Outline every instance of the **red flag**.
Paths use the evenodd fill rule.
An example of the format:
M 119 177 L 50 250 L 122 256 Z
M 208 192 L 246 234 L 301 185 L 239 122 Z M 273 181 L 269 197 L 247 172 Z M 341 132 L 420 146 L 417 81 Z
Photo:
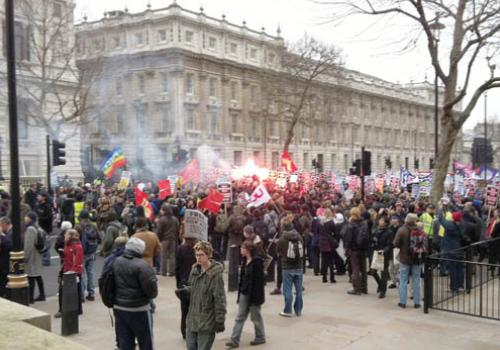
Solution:
M 296 165 L 295 164 L 287 151 L 284 151 L 281 156 L 281 163 L 284 168 L 290 173 L 294 173 L 297 169 Z
M 137 207 L 142 206 L 144 209 L 146 217 L 150 219 L 152 222 L 154 219 L 154 215 L 152 207 L 149 201 L 148 202 L 148 198 L 147 194 L 137 187 L 135 188 L 136 206 Z
M 179 177 L 180 175 L 183 183 L 194 182 L 198 182 L 200 178 L 200 171 L 198 162 L 196 159 L 192 159 L 179 173 Z
M 158 183 L 157 183 L 159 190 L 159 199 L 163 200 L 171 194 L 170 180 L 166 179 L 167 180 L 158 180 Z
M 214 189 L 212 189 L 209 195 L 198 203 L 198 208 L 202 209 L 206 209 L 213 213 L 217 214 L 219 211 L 222 204 L 224 198 L 223 194 Z

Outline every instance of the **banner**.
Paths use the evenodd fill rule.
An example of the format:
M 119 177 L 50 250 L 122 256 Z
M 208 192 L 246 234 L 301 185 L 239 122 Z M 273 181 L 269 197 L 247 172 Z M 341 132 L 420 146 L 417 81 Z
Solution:
M 163 200 L 172 194 L 172 192 L 171 183 L 169 179 L 164 179 L 166 180 L 158 180 L 158 183 L 157 183 L 159 190 L 159 199 Z
M 201 212 L 197 210 L 187 209 L 186 208 L 184 216 L 184 237 L 189 238 L 194 238 L 200 240 L 207 241 L 208 237 L 208 218 Z
M 426 180 L 420 181 L 419 186 L 419 196 L 422 197 L 426 197 L 430 196 L 432 188 L 432 180 L 428 179 L 424 179 Z
M 217 188 L 219 192 L 223 195 L 223 203 L 232 203 L 232 188 L 231 183 L 227 182 L 221 182 L 217 184 Z
M 123 171 L 121 175 L 121 178 L 118 187 L 119 189 L 124 190 L 127 188 L 130 182 L 131 176 L 131 172 L 129 171 Z
M 378 178 L 375 180 L 375 184 L 376 192 L 383 193 L 385 181 L 384 182 L 384 178 Z
M 127 163 L 122 151 L 121 147 L 115 147 L 108 155 L 101 165 L 101 170 L 107 178 L 111 178 L 116 170 L 120 168 L 125 166 Z
M 263 184 L 260 184 L 254 191 L 250 197 L 250 199 L 247 205 L 247 208 L 252 207 L 258 207 L 262 205 L 267 203 L 271 198 L 271 197 Z
M 135 190 L 136 203 L 136 207 L 142 206 L 144 209 L 146 218 L 149 218 L 152 222 L 154 219 L 154 215 L 152 207 L 149 201 L 148 202 L 148 197 L 146 193 L 144 193 L 141 189 L 137 187 Z
M 223 202 L 224 197 L 223 194 L 214 189 L 212 189 L 209 195 L 198 203 L 198 208 L 202 209 L 206 209 L 215 214 L 219 214 L 218 213 Z

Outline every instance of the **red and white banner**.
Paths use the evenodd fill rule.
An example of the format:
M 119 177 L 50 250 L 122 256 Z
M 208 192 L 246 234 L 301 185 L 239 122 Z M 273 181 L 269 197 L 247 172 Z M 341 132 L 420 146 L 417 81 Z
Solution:
M 258 207 L 262 205 L 267 203 L 271 198 L 271 197 L 263 184 L 260 184 L 254 191 L 250 197 L 250 199 L 247 205 L 247 208 L 252 207 Z

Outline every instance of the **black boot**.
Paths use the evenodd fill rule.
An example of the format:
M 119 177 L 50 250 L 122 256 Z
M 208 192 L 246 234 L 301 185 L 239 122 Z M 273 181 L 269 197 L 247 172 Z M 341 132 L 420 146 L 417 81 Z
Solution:
M 37 285 L 38 283 L 39 294 L 38 298 L 35 299 L 35 301 L 44 301 L 46 300 L 44 287 L 44 283 L 41 275 L 36 278 Z

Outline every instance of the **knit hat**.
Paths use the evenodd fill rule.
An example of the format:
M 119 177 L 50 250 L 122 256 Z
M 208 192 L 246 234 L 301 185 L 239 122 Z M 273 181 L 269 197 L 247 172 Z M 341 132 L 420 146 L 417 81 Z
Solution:
M 61 230 L 64 231 L 65 231 L 72 228 L 72 223 L 68 221 L 63 221 L 61 224 Z
M 85 209 L 81 211 L 79 215 L 79 219 L 89 219 L 90 216 L 88 210 L 85 210 Z
M 38 216 L 37 216 L 36 212 L 32 211 L 30 211 L 26 214 L 26 218 L 27 217 L 32 221 L 30 222 L 34 223 L 38 220 Z
M 128 251 L 133 252 L 142 256 L 144 253 L 145 249 L 145 245 L 144 241 L 140 239 L 135 237 L 131 237 L 127 242 L 125 246 L 125 250 Z
M 457 222 L 461 221 L 462 217 L 462 213 L 458 211 L 452 213 L 452 217 L 453 221 Z
M 338 213 L 335 215 L 334 222 L 336 224 L 342 224 L 344 222 L 344 218 L 342 214 Z

